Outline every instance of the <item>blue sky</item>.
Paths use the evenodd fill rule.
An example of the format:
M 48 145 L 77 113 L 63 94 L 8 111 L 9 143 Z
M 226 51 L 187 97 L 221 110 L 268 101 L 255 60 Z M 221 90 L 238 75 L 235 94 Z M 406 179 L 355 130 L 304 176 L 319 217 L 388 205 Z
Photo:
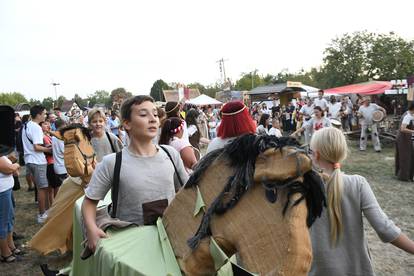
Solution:
M 323 51 L 332 39 L 344 33 L 367 29 L 376 32 L 394 31 L 405 39 L 414 39 L 414 1 L 373 1 L 369 0 L 327 1 L 318 0 L 310 1 L 217 1 L 135 1 L 75 0 L 69 1 L 47 0 L 1 0 L 0 5 L 0 92 L 20 91 L 28 98 L 54 97 L 52 82 L 59 82 L 58 93 L 70 98 L 76 93 L 84 96 L 102 89 L 110 91 L 118 87 L 124 87 L 135 94 L 148 94 L 154 80 L 161 78 L 168 82 L 179 82 L 188 83 L 197 81 L 206 85 L 219 81 L 220 73 L 216 61 L 222 57 L 226 58 L 226 73 L 234 81 L 241 73 L 258 69 L 261 74 L 276 73 L 285 68 L 294 71 L 320 65 L 322 61 Z

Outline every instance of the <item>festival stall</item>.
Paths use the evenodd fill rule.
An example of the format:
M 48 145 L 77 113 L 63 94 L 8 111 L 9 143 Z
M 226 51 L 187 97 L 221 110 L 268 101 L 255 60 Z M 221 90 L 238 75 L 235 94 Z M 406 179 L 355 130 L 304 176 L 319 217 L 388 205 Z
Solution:
M 369 81 L 367 82 L 359 83 L 327 89 L 324 90 L 325 94 L 357 94 L 369 96 L 369 95 L 373 95 L 384 94 L 386 90 L 391 90 L 392 86 L 391 82 L 385 81 Z
M 307 96 L 311 97 L 316 96 L 319 89 L 311 86 L 304 85 L 300 82 L 293 82 L 289 81 L 285 83 L 279 83 L 271 85 L 264 86 L 260 86 L 253 89 L 247 93 L 250 97 L 252 102 L 271 101 L 275 99 L 280 99 L 280 104 L 285 105 L 293 99 L 302 98 Z
M 220 105 L 224 104 L 222 102 L 208 96 L 209 95 L 202 94 L 201 95 L 193 99 L 186 101 L 186 103 L 195 105 L 199 106 L 212 105 Z

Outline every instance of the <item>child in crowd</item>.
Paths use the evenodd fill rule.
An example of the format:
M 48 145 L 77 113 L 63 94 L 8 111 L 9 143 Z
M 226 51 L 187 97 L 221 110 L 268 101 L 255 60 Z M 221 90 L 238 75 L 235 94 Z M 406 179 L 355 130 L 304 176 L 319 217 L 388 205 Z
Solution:
M 182 160 L 187 171 L 191 171 L 192 167 L 196 164 L 197 160 L 192 146 L 189 142 L 183 139 L 184 127 L 184 121 L 175 117 L 173 117 L 165 120 L 161 131 L 161 135 L 159 141 L 159 145 L 169 145 L 179 152 Z
M 256 133 L 259 135 L 268 135 L 268 131 L 270 116 L 268 113 L 263 113 L 260 118 L 258 127 L 256 129 Z
M 280 128 L 280 123 L 278 118 L 273 118 L 272 121 L 272 128 L 269 130 L 268 135 L 273 135 L 277 137 L 282 137 L 282 134 Z
M 117 152 L 121 150 L 123 146 L 121 140 L 111 132 L 107 132 L 105 128 L 106 126 L 106 117 L 104 113 L 101 109 L 92 109 L 88 114 L 89 126 L 91 130 L 91 137 L 92 135 L 91 143 L 95 151 L 97 161 L 100 162 L 105 155 L 112 152 L 112 153 Z
M 51 152 L 49 153 L 45 153 L 45 155 L 47 162 L 47 176 L 49 188 L 48 195 L 48 200 L 49 206 L 51 206 L 53 202 L 54 196 L 56 195 L 57 191 L 57 189 L 55 192 L 55 188 L 57 188 L 56 177 L 54 170 L 54 164 L 53 153 Z M 44 121 L 39 124 L 41 127 L 44 135 L 43 138 L 43 145 L 48 148 L 51 148 L 53 151 L 52 144 L 52 138 L 50 135 L 51 128 L 50 127 L 50 122 L 48 121 Z
M 52 147 L 53 157 L 54 161 L 53 166 L 56 177 L 56 186 L 54 189 L 54 196 L 56 196 L 60 186 L 61 186 L 63 181 L 67 178 L 67 173 L 64 162 L 64 141 L 57 138 L 58 137 L 52 136 Z M 66 124 L 62 119 L 58 119 L 55 123 L 55 126 L 57 130 L 58 131 L 67 125 Z
M 124 101 L 121 108 L 122 123 L 130 138 L 130 145 L 121 151 L 121 172 L 119 182 L 119 198 L 123 198 L 118 203 L 116 215 L 120 220 L 133 222 L 141 226 L 144 221 L 143 204 L 167 199 L 169 204 L 174 197 L 176 188 L 180 186 L 178 179 L 185 183 L 188 177 L 178 152 L 168 145 L 162 149 L 153 143 L 153 139 L 158 134 L 159 120 L 153 98 L 143 95 L 130 98 Z M 102 162 L 98 164 L 90 182 L 85 191 L 85 197 L 82 207 L 82 212 L 85 223 L 89 249 L 95 252 L 97 241 L 107 236 L 96 224 L 96 207 L 99 200 L 103 199 L 112 186 L 113 177 L 116 154 L 111 154 L 103 158 Z M 175 171 L 173 161 L 180 178 L 175 177 Z M 170 158 L 164 149 L 168 151 Z
M 314 165 L 321 169 L 328 178 L 326 182 L 327 208 L 323 210 L 321 218 L 317 219 L 310 229 L 313 250 L 313 263 L 309 275 L 313 276 L 336 275 L 374 275 L 370 257 L 364 233 L 363 216 L 367 219 L 383 242 L 389 242 L 395 246 L 404 250 L 409 253 L 414 254 L 414 242 L 407 237 L 382 211 L 369 184 L 363 176 L 344 174 L 341 170 L 341 164 L 346 158 L 348 150 L 347 144 L 344 134 L 336 128 L 328 127 L 314 133 L 310 145 L 311 156 Z

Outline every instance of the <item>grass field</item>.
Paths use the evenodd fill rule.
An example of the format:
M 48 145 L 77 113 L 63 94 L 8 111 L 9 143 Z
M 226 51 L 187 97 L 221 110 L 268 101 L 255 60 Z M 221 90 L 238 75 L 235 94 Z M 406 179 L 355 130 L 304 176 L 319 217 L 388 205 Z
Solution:
M 378 200 L 384 211 L 409 237 L 414 238 L 414 182 L 401 182 L 395 179 L 393 175 L 394 165 L 394 148 L 390 146 L 384 148 L 381 153 L 375 153 L 373 149 L 369 147 L 366 152 L 358 152 L 356 141 L 350 141 L 350 151 L 348 159 L 343 166 L 343 170 L 349 174 L 361 174 L 367 178 Z M 383 244 L 368 223 L 365 224 L 374 267 L 377 274 L 381 276 L 390 275 L 397 276 L 414 275 L 414 257 L 396 248 L 389 244 Z M 48 263 L 51 268 L 61 268 L 70 263 L 71 254 L 62 257 L 57 255 L 47 256 L 49 257 L 40 256 L 35 252 L 26 249 L 28 252 L 19 263 L 9 264 L 0 263 L 0 275 L 42 275 L 39 266 L 42 263 Z M 21 243 L 27 242 L 40 227 L 36 222 L 37 205 L 34 202 L 34 196 L 32 192 L 27 192 L 23 177 L 21 179 L 22 189 L 14 193 L 17 203 L 16 216 L 16 230 L 19 234 L 23 234 L 25 238 Z

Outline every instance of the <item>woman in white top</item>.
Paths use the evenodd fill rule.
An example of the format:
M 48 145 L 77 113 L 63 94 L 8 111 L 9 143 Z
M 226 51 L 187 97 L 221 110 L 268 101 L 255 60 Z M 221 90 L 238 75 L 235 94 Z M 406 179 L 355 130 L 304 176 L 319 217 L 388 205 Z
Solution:
M 374 275 L 364 231 L 363 216 L 367 219 L 383 242 L 388 242 L 414 255 L 414 244 L 382 211 L 368 182 L 364 177 L 357 175 L 347 175 L 342 172 L 340 163 L 346 159 L 348 148 L 344 134 L 338 129 L 330 127 L 318 131 L 313 135 L 310 145 L 311 157 L 314 165 L 323 171 L 327 178 L 325 186 L 327 197 L 327 208 L 323 210 L 321 217 L 315 221 L 310 230 L 311 234 L 313 257 L 312 267 L 309 275 L 314 276 L 343 275 L 366 276 Z
M 320 106 L 315 106 L 314 109 L 314 116 L 309 120 L 305 122 L 303 126 L 290 135 L 292 136 L 296 136 L 295 135 L 302 132 L 306 129 L 308 130 L 311 136 L 317 131 L 323 128 L 332 126 L 331 125 L 331 123 L 329 119 L 328 119 L 324 116 L 324 112 Z
M 269 123 L 270 119 L 270 115 L 265 113 L 263 113 L 260 118 L 259 125 L 256 129 L 256 133 L 259 135 L 266 135 L 270 134 L 268 132 Z
M 14 210 L 12 202 L 12 190 L 14 183 L 13 175 L 17 175 L 20 167 L 17 163 L 13 164 L 6 156 L 1 156 L 0 159 L 0 248 L 1 254 L 0 261 L 9 263 L 16 261 L 16 257 L 14 255 L 20 253 L 20 250 L 16 248 L 14 244 L 12 234 L 13 234 L 14 218 Z
M 184 121 L 176 117 L 171 117 L 173 118 L 166 119 L 163 124 L 159 141 L 159 145 L 169 145 L 176 149 L 180 154 L 182 160 L 187 171 L 190 171 L 197 162 L 197 160 L 193 148 L 189 142 L 183 138 L 184 131 L 185 127 Z

